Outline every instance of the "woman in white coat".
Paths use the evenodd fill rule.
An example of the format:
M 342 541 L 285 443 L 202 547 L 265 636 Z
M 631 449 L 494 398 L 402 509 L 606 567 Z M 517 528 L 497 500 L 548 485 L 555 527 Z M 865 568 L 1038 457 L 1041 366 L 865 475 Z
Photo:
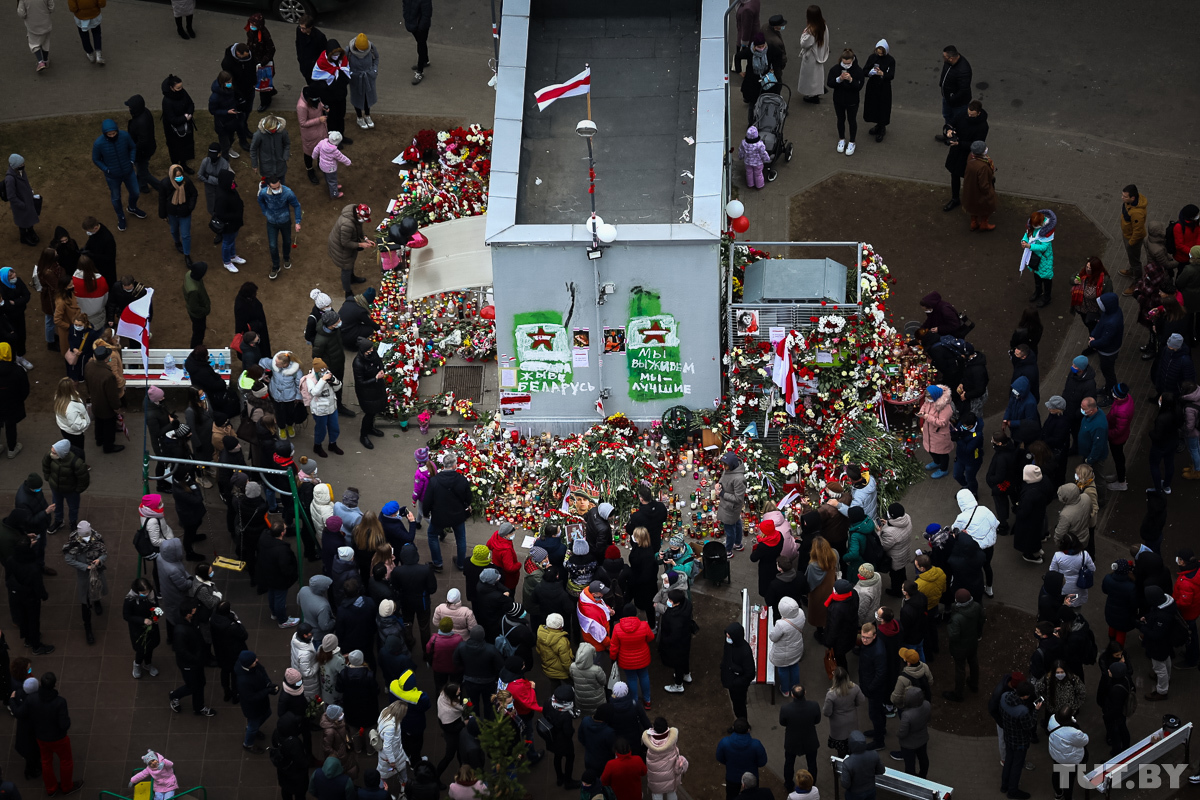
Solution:
M 56 422 L 64 438 L 68 440 L 72 446 L 83 450 L 86 440 L 84 435 L 91 423 L 90 417 L 73 380 L 65 377 L 60 379 L 55 395 L 54 406 Z
M 800 40 L 801 60 L 796 90 L 807 103 L 819 103 L 821 95 L 825 92 L 826 65 L 830 50 L 830 34 L 819 6 L 810 5 L 806 13 L 807 23 Z
M 776 682 L 783 696 L 790 697 L 791 688 L 799 683 L 799 663 L 804 654 L 804 643 L 803 632 L 807 616 L 792 597 L 782 597 L 779 602 L 779 618 L 768 633 L 768 637 L 773 644 L 770 654 L 770 661 L 776 671 Z
M 407 706 L 403 701 L 397 700 L 382 710 L 378 718 L 376 729 L 382 742 L 382 748 L 378 752 L 376 768 L 383 780 L 388 781 L 389 785 L 406 783 L 408 776 L 409 761 L 401 743 L 401 722 L 407 710 Z

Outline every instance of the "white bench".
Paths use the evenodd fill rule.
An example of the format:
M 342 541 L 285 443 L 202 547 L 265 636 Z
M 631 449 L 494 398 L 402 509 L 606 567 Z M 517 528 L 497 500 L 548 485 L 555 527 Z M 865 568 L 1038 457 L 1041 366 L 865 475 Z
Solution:
M 187 387 L 191 385 L 190 380 L 185 376 L 184 363 L 192 349 L 174 348 L 150 348 L 148 357 L 149 371 L 148 377 L 143 365 L 140 348 L 122 348 L 121 353 L 124 369 L 124 376 L 128 386 L 134 388 L 139 387 L 156 386 L 160 388 Z M 216 359 L 217 366 L 216 371 L 225 380 L 230 378 L 234 362 L 230 357 L 237 358 L 228 347 L 209 349 L 210 357 Z M 172 378 L 164 373 L 164 359 L 169 354 L 175 359 L 177 370 Z M 219 366 L 223 358 L 224 367 Z
M 953 791 L 952 787 L 941 784 L 896 770 L 885 768 L 885 773 L 876 776 L 876 789 L 885 791 L 915 800 L 951 800 Z M 840 798 L 843 791 L 840 782 L 843 759 L 837 756 L 830 756 L 830 762 L 835 775 L 834 784 L 834 799 Z
M 1137 788 L 1137 777 L 1140 765 L 1153 763 L 1167 753 L 1182 745 L 1185 749 L 1183 763 L 1190 764 L 1190 740 L 1193 724 L 1189 722 L 1174 730 L 1160 728 L 1117 755 L 1113 756 L 1086 774 L 1086 781 L 1090 787 L 1112 797 L 1112 789 Z M 1164 778 L 1163 785 L 1168 783 Z

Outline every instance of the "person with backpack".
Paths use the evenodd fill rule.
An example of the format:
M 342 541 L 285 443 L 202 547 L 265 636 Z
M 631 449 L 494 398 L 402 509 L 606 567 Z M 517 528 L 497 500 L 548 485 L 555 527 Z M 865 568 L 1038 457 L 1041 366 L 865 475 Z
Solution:
M 900 648 L 899 655 L 905 665 L 898 676 L 890 698 L 891 704 L 897 708 L 903 708 L 905 692 L 911 685 L 921 688 L 927 700 L 932 698 L 933 674 L 928 665 L 921 661 L 919 653 L 915 649 L 905 648 Z
M 963 487 L 977 497 L 979 488 L 977 476 L 983 460 L 983 420 L 978 418 L 973 412 L 968 411 L 961 414 L 956 424 L 951 430 L 951 437 L 955 444 L 954 479 Z
M 1182 669 L 1193 669 L 1200 663 L 1200 640 L 1197 633 L 1197 617 L 1200 617 L 1200 578 L 1197 573 L 1200 569 L 1200 564 L 1191 548 L 1182 548 L 1177 552 L 1176 561 L 1178 570 L 1172 596 L 1189 633 L 1185 647 L 1183 663 L 1178 667 Z
M 1187 629 L 1171 596 L 1158 586 L 1151 585 L 1145 587 L 1144 594 L 1148 609 L 1138 622 L 1138 628 L 1142 634 L 1143 645 L 1156 678 L 1156 684 L 1153 691 L 1145 695 L 1145 699 L 1155 702 L 1168 699 L 1172 664 L 1171 660 L 1174 647 L 1184 643 Z M 1182 636 L 1177 630 L 1183 628 Z

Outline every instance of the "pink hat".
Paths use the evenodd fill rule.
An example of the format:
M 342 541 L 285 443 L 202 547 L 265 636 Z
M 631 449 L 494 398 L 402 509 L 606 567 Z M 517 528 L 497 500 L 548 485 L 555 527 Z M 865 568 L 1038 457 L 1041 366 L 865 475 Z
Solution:
M 157 403 L 162 401 L 165 395 L 162 389 L 157 386 L 152 386 L 147 391 L 147 395 L 151 401 Z
M 163 500 L 160 494 L 148 494 L 143 496 L 141 503 L 141 507 L 156 513 L 162 513 L 164 510 Z
M 285 683 L 283 689 L 288 695 L 297 696 L 303 694 L 303 681 L 301 673 L 297 670 L 293 668 L 288 668 L 284 674 Z

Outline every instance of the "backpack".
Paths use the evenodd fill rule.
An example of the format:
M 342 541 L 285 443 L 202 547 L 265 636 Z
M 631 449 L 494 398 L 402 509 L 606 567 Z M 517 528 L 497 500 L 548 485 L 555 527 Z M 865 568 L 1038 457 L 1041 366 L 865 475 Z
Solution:
M 503 658 L 507 658 L 516 654 L 515 648 L 508 640 L 505 634 L 501 633 L 495 638 L 494 645 L 497 650 Z
M 279 770 L 283 770 L 290 769 L 292 765 L 283 752 L 281 748 L 277 747 L 269 747 L 267 753 L 271 764 Z
M 878 568 L 881 564 L 890 564 L 890 559 L 887 555 L 878 535 L 874 530 L 863 532 L 864 541 L 861 550 L 864 563 L 869 563 Z
M 544 717 L 539 717 L 536 722 L 536 731 L 546 743 L 547 747 L 551 749 L 556 745 L 559 737 L 559 732 L 557 728 L 549 723 Z
M 914 686 L 919 687 L 922 691 L 926 701 L 932 701 L 932 696 L 930 684 L 928 677 L 923 675 L 915 681 L 910 678 L 910 684 Z
M 158 550 L 153 543 L 147 529 L 145 520 L 133 537 L 133 545 L 140 558 L 149 560 L 156 559 L 159 553 Z
M 378 730 L 373 728 L 368 732 L 368 741 L 370 745 L 377 753 L 383 751 L 384 747 L 383 740 Z
M 307 408 L 311 405 L 312 399 L 311 388 L 310 390 L 306 375 L 300 382 L 301 397 L 303 406 Z

